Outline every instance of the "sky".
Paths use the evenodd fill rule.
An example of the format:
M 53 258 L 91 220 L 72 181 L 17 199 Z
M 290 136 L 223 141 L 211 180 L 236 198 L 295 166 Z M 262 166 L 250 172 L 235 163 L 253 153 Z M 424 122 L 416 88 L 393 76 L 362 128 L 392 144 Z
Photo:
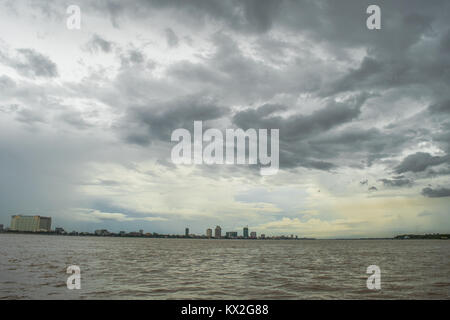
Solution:
M 450 233 L 450 1 L 394 1 L 224 0 L 82 1 L 0 0 L 0 222 L 7 227 L 13 214 L 52 216 L 52 226 L 81 231 L 100 229 L 183 234 L 186 226 L 194 234 L 205 234 L 206 229 L 220 225 L 223 231 L 241 231 L 245 225 L 258 234 L 324 238 L 347 237 L 388 237 L 406 233 Z M 262 176 L 254 165 L 177 165 L 171 161 L 171 133 L 178 128 L 192 129 L 194 121 L 201 121 L 208 128 L 279 129 L 280 169 L 276 175 Z M 369 30 L 366 26 L 367 6 L 377 4 L 381 10 L 381 30 Z M 81 11 L 81 29 L 67 29 L 68 5 L 78 5 Z

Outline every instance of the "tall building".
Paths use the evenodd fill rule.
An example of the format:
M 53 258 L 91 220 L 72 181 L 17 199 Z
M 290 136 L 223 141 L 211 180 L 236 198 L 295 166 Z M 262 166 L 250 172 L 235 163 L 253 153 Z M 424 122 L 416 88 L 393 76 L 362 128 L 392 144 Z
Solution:
M 185 228 L 185 236 L 188 237 L 189 235 L 189 228 Z
M 244 227 L 243 230 L 243 236 L 244 238 L 248 238 L 249 234 L 248 231 L 249 231 L 248 227 Z
M 11 219 L 11 230 L 16 231 L 39 232 L 49 232 L 51 229 L 51 217 L 34 216 L 14 215 Z
M 221 238 L 221 228 L 220 226 L 216 226 L 215 231 L 215 235 L 214 233 L 215 238 Z
M 210 228 L 209 227 L 206 231 L 206 237 L 211 238 L 212 236 L 212 229 Z
M 256 232 L 251 232 L 250 234 L 250 238 L 255 239 L 257 238 L 257 236 Z

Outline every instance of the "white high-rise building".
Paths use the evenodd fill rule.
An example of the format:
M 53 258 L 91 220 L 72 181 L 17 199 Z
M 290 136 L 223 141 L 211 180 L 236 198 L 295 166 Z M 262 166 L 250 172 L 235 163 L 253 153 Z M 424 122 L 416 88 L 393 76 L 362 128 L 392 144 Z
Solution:
M 49 232 L 51 229 L 51 217 L 34 216 L 14 215 L 11 219 L 11 230 L 15 231 L 38 232 Z

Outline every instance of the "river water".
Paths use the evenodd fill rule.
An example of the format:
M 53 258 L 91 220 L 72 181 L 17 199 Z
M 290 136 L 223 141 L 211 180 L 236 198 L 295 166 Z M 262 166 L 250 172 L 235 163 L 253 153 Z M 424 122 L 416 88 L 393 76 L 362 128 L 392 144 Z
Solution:
M 85 237 L 8 234 L 0 234 L 0 299 L 450 299 L 450 241 L 444 240 L 234 240 L 162 239 L 138 238 Z M 66 270 L 69 265 L 78 265 L 81 271 L 81 290 L 68 290 L 66 283 L 68 276 Z M 366 281 L 369 276 L 366 272 L 368 265 L 377 265 L 381 271 L 381 290 L 367 290 Z

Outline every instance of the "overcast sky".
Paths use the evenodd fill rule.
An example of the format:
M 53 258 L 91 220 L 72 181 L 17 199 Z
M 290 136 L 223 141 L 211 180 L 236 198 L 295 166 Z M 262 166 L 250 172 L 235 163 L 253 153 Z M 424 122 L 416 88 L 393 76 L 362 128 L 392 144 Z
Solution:
M 206 228 L 221 225 L 224 231 L 242 231 L 243 226 L 267 235 L 293 234 L 318 238 L 391 236 L 402 233 L 450 232 L 450 1 L 440 1 L 319 1 L 220 0 L 88 1 L 0 1 L 0 222 L 9 227 L 11 214 L 37 214 L 54 217 L 52 227 L 61 226 L 68 230 L 91 231 L 101 228 L 117 231 L 123 230 L 182 234 L 187 226 L 193 233 L 204 234 Z M 274 176 L 261 176 L 254 167 L 239 165 L 174 165 L 171 161 L 171 132 L 178 128 L 192 129 L 194 120 L 202 120 L 205 126 L 217 128 L 280 128 L 280 171 Z M 81 30 L 70 30 L 66 28 L 67 8 L 71 3 L 81 7 Z M 381 30 L 367 30 L 368 4 L 379 4 L 382 13 Z

